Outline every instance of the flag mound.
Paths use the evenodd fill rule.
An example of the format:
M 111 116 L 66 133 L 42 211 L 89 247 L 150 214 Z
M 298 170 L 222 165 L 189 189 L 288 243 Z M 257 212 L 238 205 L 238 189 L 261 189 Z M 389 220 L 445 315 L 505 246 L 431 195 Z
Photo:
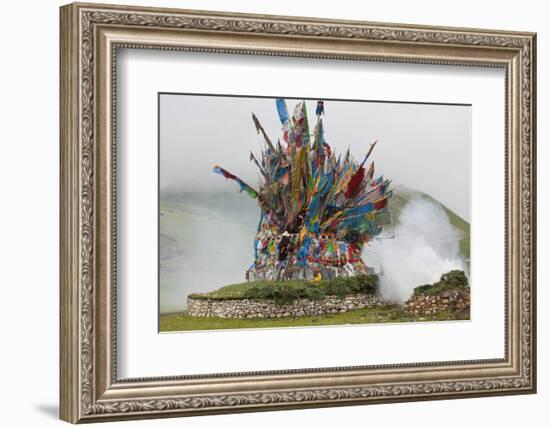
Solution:
M 298 102 L 290 116 L 284 99 L 276 99 L 276 107 L 282 125 L 283 141 L 272 142 L 254 114 L 252 118 L 257 131 L 263 138 L 260 156 L 250 153 L 250 159 L 259 169 L 261 181 L 257 190 L 227 170 L 216 165 L 213 171 L 238 184 L 241 191 L 256 199 L 261 209 L 260 219 L 253 246 L 254 262 L 246 272 L 247 280 L 320 280 L 338 277 L 348 277 L 367 274 L 369 269 L 361 258 L 362 249 L 371 239 L 382 231 L 383 226 L 391 222 L 388 200 L 392 194 L 389 188 L 390 180 L 374 176 L 374 162 L 367 163 L 376 144 L 372 143 L 361 162 L 354 161 L 348 150 L 344 155 L 336 155 L 325 139 L 323 127 L 324 101 L 317 102 L 315 126 L 311 134 L 305 101 Z

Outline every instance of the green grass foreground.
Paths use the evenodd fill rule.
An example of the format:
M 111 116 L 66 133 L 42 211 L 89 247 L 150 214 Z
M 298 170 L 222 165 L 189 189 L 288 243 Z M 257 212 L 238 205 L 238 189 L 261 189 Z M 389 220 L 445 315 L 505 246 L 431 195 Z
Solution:
M 448 290 L 465 289 L 469 288 L 469 282 L 464 272 L 460 270 L 453 270 L 442 275 L 439 281 L 432 284 L 426 284 L 414 288 L 414 295 L 434 295 Z
M 432 315 L 412 315 L 405 312 L 403 306 L 397 305 L 365 308 L 347 312 L 330 315 L 296 317 L 265 319 L 242 319 L 208 318 L 191 317 L 184 313 L 176 314 L 160 315 L 160 332 L 189 331 L 223 329 L 259 328 L 269 328 L 335 325 L 369 324 L 386 323 L 419 322 L 454 320 L 470 320 L 469 310 L 439 313 Z
M 303 282 L 302 280 L 290 280 L 283 282 L 276 282 L 264 280 L 259 280 L 257 281 L 251 281 L 235 284 L 227 285 L 213 291 L 204 293 L 195 293 L 188 295 L 193 298 L 223 300 L 229 300 L 242 299 L 246 298 L 246 294 L 252 289 L 267 287 L 274 287 L 276 283 L 278 284 L 283 283 L 292 288 L 297 288 L 301 286 Z
M 207 293 L 195 293 L 188 296 L 197 299 L 225 300 L 252 299 L 270 300 L 279 305 L 287 304 L 299 299 L 321 300 L 329 296 L 336 296 L 343 298 L 349 295 L 358 293 L 367 294 L 375 294 L 379 278 L 373 274 L 350 277 L 342 277 L 322 280 L 318 282 L 299 280 L 291 280 L 278 282 L 261 280 L 229 285 Z

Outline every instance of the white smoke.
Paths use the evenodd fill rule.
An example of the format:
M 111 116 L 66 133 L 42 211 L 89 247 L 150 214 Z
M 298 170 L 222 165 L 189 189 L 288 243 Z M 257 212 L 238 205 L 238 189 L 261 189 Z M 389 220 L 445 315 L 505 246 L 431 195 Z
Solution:
M 364 253 L 367 265 L 374 266 L 379 273 L 381 297 L 386 300 L 402 303 L 408 299 L 416 286 L 438 281 L 442 274 L 454 269 L 466 270 L 466 264 L 459 251 L 459 242 L 462 237 L 459 231 L 452 226 L 446 213 L 442 207 L 426 198 L 416 197 L 408 202 L 401 212 L 394 231 L 394 238 L 373 240 Z

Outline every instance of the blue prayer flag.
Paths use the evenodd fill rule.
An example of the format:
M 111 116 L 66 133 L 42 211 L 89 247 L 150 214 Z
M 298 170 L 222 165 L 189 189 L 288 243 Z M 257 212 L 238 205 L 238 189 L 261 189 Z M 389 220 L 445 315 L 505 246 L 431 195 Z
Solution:
M 289 120 L 287 108 L 286 104 L 284 99 L 277 99 L 276 101 L 276 105 L 280 120 L 283 125 Z

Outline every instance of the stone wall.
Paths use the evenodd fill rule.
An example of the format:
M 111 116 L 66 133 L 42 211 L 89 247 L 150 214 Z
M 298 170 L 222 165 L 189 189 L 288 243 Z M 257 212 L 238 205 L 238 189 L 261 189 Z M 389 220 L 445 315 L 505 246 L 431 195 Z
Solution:
M 291 303 L 282 305 L 278 305 L 269 300 L 244 299 L 238 300 L 226 300 L 202 299 L 187 297 L 187 311 L 190 316 L 197 317 L 246 318 L 271 318 L 307 316 L 339 313 L 372 306 L 379 305 L 379 300 L 375 295 L 367 294 L 356 294 L 341 298 L 334 296 L 329 296 L 321 300 L 298 299 Z
M 405 303 L 406 311 L 412 314 L 434 314 L 439 312 L 443 312 L 469 309 L 470 305 L 470 288 L 456 288 L 439 292 L 432 295 L 422 294 L 414 295 Z

